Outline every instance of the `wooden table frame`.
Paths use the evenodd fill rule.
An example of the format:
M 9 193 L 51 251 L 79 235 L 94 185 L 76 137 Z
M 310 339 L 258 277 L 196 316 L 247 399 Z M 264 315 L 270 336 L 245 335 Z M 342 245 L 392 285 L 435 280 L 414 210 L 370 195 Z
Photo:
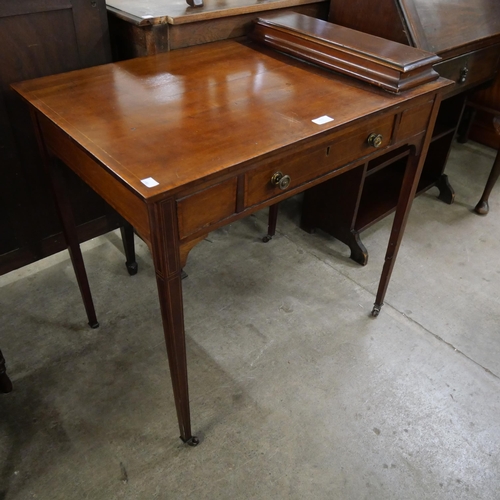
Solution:
M 14 86 L 30 105 L 61 213 L 69 210 L 57 172 L 61 160 L 84 180 L 128 221 L 148 244 L 153 257 L 165 339 L 181 440 L 193 446 L 199 442 L 191 430 L 181 274 L 189 250 L 211 231 L 356 168 L 367 168 L 369 160 L 388 152 L 408 148 L 408 160 L 373 311 L 375 317 L 380 311 L 398 252 L 439 106 L 442 90 L 449 82 L 440 79 L 396 97 L 373 87 L 310 66 L 249 43 L 219 42 L 213 44 L 22 83 Z M 71 255 L 81 264 L 79 275 L 86 281 L 78 241 L 71 237 L 74 227 L 70 216 L 63 221 Z M 280 169 L 291 174 L 290 184 L 283 189 L 270 183 L 270 174 Z M 365 140 L 373 127 L 385 134 L 380 148 L 370 147 Z M 177 149 L 183 154 L 170 164 L 161 147 L 164 135 L 171 138 L 169 154 L 175 156 Z M 319 115 L 319 109 L 336 115 L 336 119 L 320 126 L 310 121 Z M 197 138 L 202 144 L 189 142 L 189 133 L 197 130 L 203 125 L 205 136 Z M 148 188 L 141 181 L 151 170 L 159 185 Z M 157 147 L 140 151 L 139 146 L 145 137 Z M 164 87 L 156 83 L 160 77 L 171 82 Z M 242 122 L 241 127 L 231 126 L 233 118 Z M 297 96 L 308 100 L 304 107 Z

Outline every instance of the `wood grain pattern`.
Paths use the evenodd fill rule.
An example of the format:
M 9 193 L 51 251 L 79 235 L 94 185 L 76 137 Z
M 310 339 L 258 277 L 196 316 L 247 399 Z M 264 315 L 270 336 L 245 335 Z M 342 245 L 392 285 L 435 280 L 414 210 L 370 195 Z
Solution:
M 190 8 L 184 0 L 107 0 L 108 11 L 114 15 L 137 25 L 160 24 L 182 24 L 234 16 L 271 10 L 293 7 L 318 2 L 318 0 L 227 0 L 223 2 L 216 0 L 204 0 L 204 5 L 197 8 Z
M 427 45 L 419 44 L 422 48 L 442 55 L 458 47 L 476 44 L 480 40 L 499 36 L 500 30 L 500 2 L 493 0 L 455 0 L 451 3 L 447 0 L 401 0 L 401 7 L 405 13 L 416 13 L 415 22 L 418 20 L 425 34 Z
M 383 142 L 378 150 L 380 154 L 391 142 L 394 123 L 394 115 L 389 115 L 370 119 L 361 124 L 357 123 L 348 127 L 323 144 L 310 149 L 304 150 L 302 154 L 295 157 L 277 160 L 252 171 L 248 173 L 246 193 L 246 206 L 252 206 L 267 200 L 280 194 L 280 188 L 272 185 L 269 181 L 276 171 L 280 171 L 291 177 L 290 190 L 354 160 L 373 153 L 376 149 L 368 144 L 367 139 L 370 133 L 380 134 Z M 306 168 L 309 164 L 314 164 L 314 168 Z
M 405 110 L 402 113 L 401 119 L 396 136 L 397 140 L 401 140 L 403 138 L 408 138 L 418 134 L 423 130 L 427 128 L 430 116 L 430 111 L 434 101 L 429 101 L 422 105 L 415 106 Z
M 500 3 L 496 0 L 455 0 L 451 3 L 447 0 L 380 0 L 374 5 L 370 0 L 351 0 L 347 2 L 331 0 L 329 21 L 368 33 L 399 42 L 409 44 L 437 54 L 444 58 L 480 48 L 491 43 L 490 38 L 500 38 Z
M 360 107 L 365 114 L 378 112 L 389 106 L 398 106 L 419 94 L 421 89 L 395 97 L 376 89 L 368 91 L 365 85 L 334 75 L 253 44 L 225 42 L 211 44 L 61 75 L 57 75 L 15 85 L 15 89 L 91 154 L 99 162 L 142 198 L 151 199 L 194 184 L 231 169 L 244 168 L 251 159 L 270 157 L 301 140 L 312 139 L 330 129 L 344 127 L 358 119 Z M 312 120 L 324 115 L 330 115 L 334 121 L 318 127 Z M 159 184 L 148 189 L 140 180 L 153 177 Z M 443 83 L 437 82 L 429 86 L 441 87 Z
M 393 93 L 401 92 L 439 78 L 433 66 L 441 59 L 434 54 L 342 26 L 296 13 L 281 13 L 257 18 L 249 37 L 255 40 L 298 58 L 373 84 Z
M 195 232 L 204 228 L 208 229 L 214 222 L 218 222 L 236 213 L 237 184 L 237 178 L 232 178 L 224 182 L 190 195 L 177 201 L 177 208 L 179 223 L 179 237 L 183 239 Z M 218 200 L 218 203 L 213 203 L 213 200 Z M 204 206 L 204 210 L 199 208 Z

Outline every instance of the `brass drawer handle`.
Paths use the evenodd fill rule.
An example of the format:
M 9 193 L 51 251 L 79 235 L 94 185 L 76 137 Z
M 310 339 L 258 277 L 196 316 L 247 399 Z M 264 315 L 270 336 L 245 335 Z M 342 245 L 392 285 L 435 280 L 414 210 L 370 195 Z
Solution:
M 373 147 L 377 148 L 381 146 L 382 144 L 383 138 L 381 134 L 372 133 L 368 136 L 367 140 L 368 144 Z
M 277 171 L 271 178 L 271 184 L 277 186 L 282 190 L 284 190 L 288 188 L 291 182 L 291 177 L 288 175 L 284 175 L 281 171 Z

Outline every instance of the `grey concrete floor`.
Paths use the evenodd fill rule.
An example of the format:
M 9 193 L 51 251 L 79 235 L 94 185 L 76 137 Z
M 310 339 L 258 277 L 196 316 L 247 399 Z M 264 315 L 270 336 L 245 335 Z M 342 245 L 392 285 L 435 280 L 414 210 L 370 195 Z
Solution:
M 84 253 L 100 324 L 99 330 L 89 329 L 66 252 L 1 277 L 1 342 L 15 391 L 0 397 L 0 499 L 349 499 L 500 499 L 500 187 L 492 194 L 490 215 L 481 218 L 472 213 L 494 159 L 494 151 L 471 143 L 455 146 L 447 170 L 458 197 L 451 207 L 437 200 L 434 189 L 416 199 L 382 314 L 375 320 L 370 315 L 392 219 L 388 218 L 362 234 L 371 259 L 364 269 L 348 259 L 347 247 L 320 232 L 310 236 L 298 228 L 300 199 L 282 203 L 277 235 L 268 245 L 259 242 L 266 229 L 265 211 L 215 232 L 192 251 L 186 269 L 190 277 L 183 283 L 193 428 L 203 442 L 196 448 L 185 447 L 179 440 L 151 259 L 143 242 L 137 242 L 139 274 L 130 278 L 125 270 L 120 238 L 115 232 L 84 244 Z

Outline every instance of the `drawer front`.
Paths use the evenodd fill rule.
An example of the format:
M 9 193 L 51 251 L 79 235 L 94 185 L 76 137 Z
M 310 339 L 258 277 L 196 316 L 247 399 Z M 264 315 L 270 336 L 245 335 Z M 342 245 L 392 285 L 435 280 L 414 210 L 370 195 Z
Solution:
M 430 117 L 434 100 L 430 100 L 425 103 L 417 106 L 412 107 L 403 111 L 401 116 L 401 120 L 397 132 L 397 136 L 394 141 L 401 141 L 421 133 L 426 130 Z
M 236 210 L 237 182 L 237 178 L 233 178 L 226 181 L 181 199 L 177 200 L 177 212 L 179 231 L 179 236 L 181 240 L 194 233 L 234 214 Z
M 291 190 L 345 165 L 349 162 L 383 149 L 391 143 L 395 117 L 391 115 L 372 120 L 365 124 L 351 126 L 335 135 L 330 141 L 326 140 L 322 145 L 303 151 L 292 158 L 288 157 L 273 161 L 256 169 L 250 171 L 246 174 L 245 209 L 282 194 L 284 190 L 271 182 L 271 178 L 278 172 L 291 178 L 286 190 Z M 368 143 L 369 134 L 381 134 L 383 143 L 377 148 Z
M 456 93 L 464 89 L 477 85 L 494 77 L 499 64 L 500 54 L 500 44 L 499 44 L 476 51 L 471 52 L 455 58 L 441 62 L 435 66 L 436 71 L 443 77 L 447 78 L 455 82 L 455 86 L 451 87 L 448 91 L 450 93 Z

